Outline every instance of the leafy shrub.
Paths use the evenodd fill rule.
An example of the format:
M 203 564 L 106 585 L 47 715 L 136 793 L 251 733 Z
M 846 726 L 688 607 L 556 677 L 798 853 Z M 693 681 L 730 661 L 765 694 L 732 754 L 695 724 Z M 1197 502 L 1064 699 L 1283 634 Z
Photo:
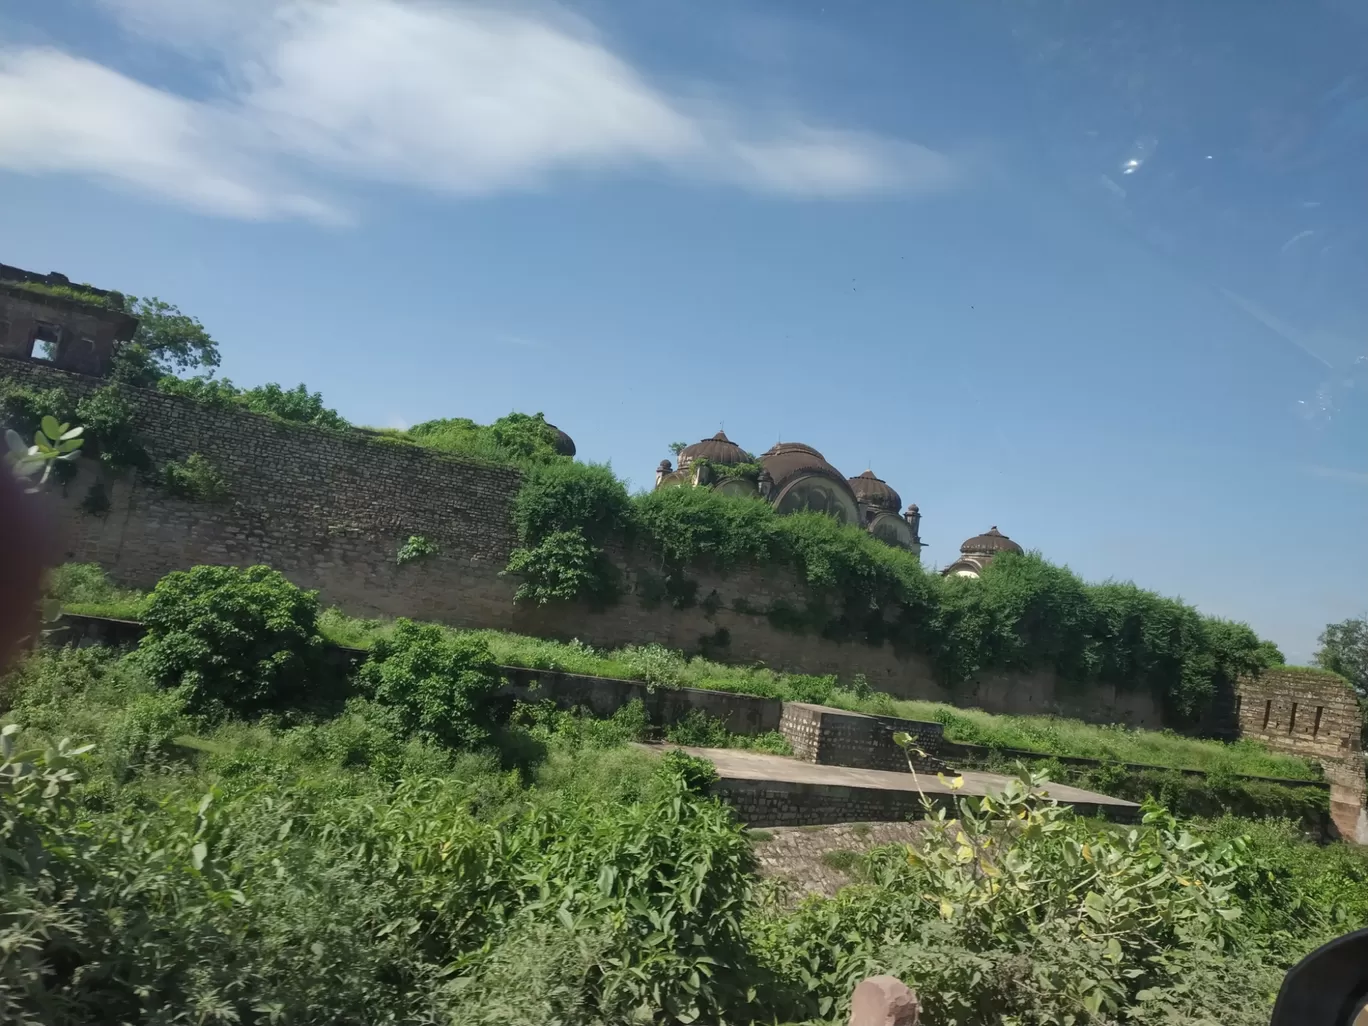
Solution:
M 87 436 L 92 437 L 100 460 L 106 467 L 116 471 L 128 470 L 147 471 L 151 466 L 151 458 L 135 427 L 136 410 L 128 396 L 117 383 L 100 388 L 80 399 L 74 412 L 74 421 L 84 426 Z
M 653 643 L 640 646 L 626 646 L 621 651 L 621 657 L 626 664 L 633 679 L 640 680 L 651 686 L 678 687 L 682 685 L 687 664 L 681 653 Z
M 421 423 L 401 433 L 402 437 L 426 446 L 485 461 L 525 467 L 543 463 L 568 462 L 568 458 L 556 452 L 557 430 L 545 422 L 543 414 L 528 415 L 514 412 L 486 426 L 465 418 L 440 419 Z
M 24 438 L 30 438 L 39 430 L 43 416 L 51 416 L 62 422 L 74 421 L 76 406 L 74 398 L 62 387 L 36 388 L 10 379 L 0 380 L 0 425 L 16 431 Z
M 97 1021 L 176 1022 L 191 1008 L 200 1022 L 525 1022 L 545 1008 L 579 1023 L 628 1021 L 649 1010 L 679 1021 L 716 1021 L 745 1006 L 751 977 L 743 927 L 754 855 L 722 807 L 690 795 L 685 773 L 662 766 L 660 791 L 632 805 L 556 800 L 521 804 L 491 823 L 477 818 L 462 780 L 403 779 L 382 793 L 322 795 L 306 782 L 257 776 L 254 788 L 93 814 L 73 804 L 70 754 L 12 751 L 8 736 L 0 773 L 0 825 L 12 853 L 0 878 L 0 905 L 16 955 L 0 966 L 0 999 L 9 1022 L 69 1026 Z M 460 986 L 448 982 L 453 965 L 463 973 Z
M 219 504 L 229 498 L 230 491 L 226 480 L 211 461 L 199 453 L 192 453 L 183 461 L 170 461 L 162 467 L 162 483 L 168 493 L 175 497 Z
M 662 772 L 678 779 L 686 791 L 695 795 L 706 795 L 719 778 L 716 769 L 710 761 L 673 748 L 661 756 Z
M 320 392 L 310 393 L 302 382 L 293 389 L 284 389 L 274 382 L 243 391 L 237 399 L 238 403 L 251 411 L 268 415 L 288 422 L 308 424 L 337 429 L 348 427 L 349 423 L 335 411 L 325 406 Z
M 68 563 L 57 566 L 48 572 L 45 587 L 46 594 L 64 606 L 87 604 L 112 604 L 138 597 L 138 593 L 120 590 L 114 586 L 101 566 L 94 563 Z
M 117 383 L 105 386 L 77 399 L 63 387 L 37 388 L 0 380 L 0 422 L 18 432 L 22 437 L 29 438 L 38 430 L 44 417 L 50 416 L 60 422 L 80 425 L 91 443 L 85 449 L 95 454 L 105 466 L 112 470 L 146 470 L 151 466 L 150 457 L 134 426 L 135 408 Z
M 426 538 L 419 535 L 411 535 L 399 549 L 396 556 L 396 562 L 401 565 L 435 554 L 439 551 L 437 546 Z
M 302 591 L 270 567 L 200 566 L 164 576 L 148 597 L 142 616 L 148 630 L 138 651 L 151 680 L 165 689 L 189 685 L 192 706 L 201 710 L 224 709 L 246 712 L 282 707 L 303 699 L 320 677 L 321 638 L 317 631 L 317 598 L 314 592 Z
M 609 719 L 598 719 L 580 710 L 569 711 L 557 709 L 553 702 L 548 700 L 537 704 L 517 703 L 509 722 L 524 729 L 535 739 L 547 745 L 574 751 L 581 749 L 608 749 L 632 742 L 646 741 L 649 736 L 649 725 L 642 701 L 635 700 L 619 708 Z
M 669 742 L 690 747 L 709 748 L 723 748 L 728 747 L 732 736 L 721 719 L 710 716 L 698 709 L 691 709 L 684 717 L 666 729 L 665 736 Z
M 512 508 L 513 521 L 519 542 L 510 559 L 507 570 L 524 578 L 514 599 L 542 603 L 584 598 L 603 603 L 616 596 L 615 573 L 602 545 L 625 530 L 630 520 L 630 503 L 624 488 L 608 467 L 562 460 L 528 467 Z
M 496 665 L 485 641 L 471 634 L 454 634 L 434 625 L 418 624 L 403 618 L 396 621 L 391 635 L 379 640 L 357 676 L 378 703 L 397 709 L 404 731 L 455 748 L 470 748 L 488 741 L 493 724 L 492 696 L 501 684 Z

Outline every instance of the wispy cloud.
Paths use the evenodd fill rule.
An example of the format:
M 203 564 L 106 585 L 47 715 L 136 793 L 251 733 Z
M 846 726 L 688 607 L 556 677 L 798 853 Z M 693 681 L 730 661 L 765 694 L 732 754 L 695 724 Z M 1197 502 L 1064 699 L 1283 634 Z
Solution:
M 880 192 L 937 190 L 953 185 L 957 168 L 948 157 L 915 143 L 810 123 L 802 116 L 779 119 L 663 91 L 613 51 L 588 25 L 552 7 L 398 0 L 103 0 L 125 28 L 188 57 L 220 91 L 201 99 L 146 84 L 113 69 L 56 49 L 0 49 L 0 168 L 29 173 L 70 173 L 121 184 L 214 214 L 238 218 L 343 217 L 332 193 L 343 179 L 395 183 L 460 196 L 536 187 L 558 172 L 657 168 L 684 177 L 790 197 L 843 198 Z
M 1313 476 L 1330 479 L 1368 485 L 1368 471 L 1363 471 L 1313 465 L 1308 465 L 1302 469 Z

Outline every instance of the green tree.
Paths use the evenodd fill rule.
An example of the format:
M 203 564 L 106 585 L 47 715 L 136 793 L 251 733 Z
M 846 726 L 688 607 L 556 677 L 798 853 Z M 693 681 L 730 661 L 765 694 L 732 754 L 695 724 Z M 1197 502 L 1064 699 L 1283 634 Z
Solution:
M 1362 736 L 1363 742 L 1368 747 L 1368 613 L 1358 617 L 1327 625 L 1318 640 L 1320 647 L 1312 659 L 1316 665 L 1349 679 L 1359 696 L 1363 720 Z
M 138 327 L 132 340 L 120 347 L 116 354 L 114 375 L 118 380 L 141 387 L 153 387 L 164 376 L 198 368 L 211 369 L 220 365 L 219 346 L 199 320 L 182 312 L 179 308 L 156 297 L 143 298 L 126 296 L 123 310 L 139 319 Z
M 1350 681 L 1361 696 L 1368 696 L 1368 614 L 1328 625 L 1318 639 L 1320 647 L 1313 657 L 1316 665 L 1341 675 Z
M 380 704 L 396 709 L 407 732 L 455 748 L 474 747 L 487 741 L 495 724 L 492 699 L 500 684 L 496 663 L 485 640 L 473 634 L 454 634 L 432 624 L 419 624 L 400 617 L 390 637 L 379 640 L 358 675 L 361 682 Z
M 317 629 L 317 594 L 300 589 L 270 567 L 201 566 L 163 576 L 149 597 L 142 616 L 148 631 L 140 645 L 139 658 L 150 679 L 163 688 L 188 687 L 193 704 L 206 711 L 230 710 L 246 713 L 281 707 L 305 696 L 318 677 L 322 640 Z

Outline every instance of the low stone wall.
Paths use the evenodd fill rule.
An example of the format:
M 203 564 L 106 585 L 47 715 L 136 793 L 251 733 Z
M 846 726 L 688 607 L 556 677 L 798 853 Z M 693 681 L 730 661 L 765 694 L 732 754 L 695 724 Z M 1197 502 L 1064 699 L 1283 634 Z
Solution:
M 793 746 L 796 758 L 817 764 L 908 773 L 908 757 L 920 769 L 939 771 L 946 768 L 938 758 L 943 740 L 943 725 L 933 722 L 915 721 L 859 713 L 808 703 L 784 702 L 780 730 Z M 904 749 L 893 741 L 893 735 L 900 732 L 912 735 L 915 744 L 925 755 Z
M 941 743 L 941 755 L 963 768 L 979 766 L 999 757 L 1028 762 L 1052 760 L 1065 765 L 1083 767 L 1100 767 L 1114 764 L 1131 772 L 1158 771 L 1177 773 L 1184 776 L 1205 778 L 1208 774 L 1204 770 L 1163 766 L 1151 764 L 1113 763 L 1090 758 L 1066 756 L 1011 748 L 1002 748 L 960 743 L 947 740 Z M 1298 788 L 1328 789 L 1330 785 L 1326 779 L 1281 778 L 1244 774 L 1235 774 L 1239 779 L 1263 782 Z
M 1332 673 L 1304 668 L 1272 668 L 1236 684 L 1234 718 L 1239 736 L 1255 739 L 1272 749 L 1320 761 L 1330 784 L 1331 819 L 1340 838 L 1368 845 L 1368 784 L 1360 741 L 1362 717 L 1359 701 L 1348 682 Z
M 915 791 L 764 780 L 722 778 L 713 786 L 712 793 L 734 809 L 738 819 L 751 828 L 822 825 L 839 823 L 900 821 L 920 817 L 924 812 L 921 796 Z M 1105 815 L 1114 819 L 1123 818 L 1132 810 L 1075 801 L 1072 806 L 1083 816 Z M 927 795 L 933 805 L 951 804 L 951 795 Z
M 527 702 L 550 700 L 563 709 L 583 708 L 597 717 L 606 718 L 634 700 L 641 700 L 650 723 L 658 725 L 673 725 L 695 711 L 722 720 L 731 733 L 751 735 L 764 733 L 780 729 L 783 704 L 779 700 L 705 689 L 650 687 L 643 682 L 506 666 L 499 669 L 507 681 L 506 693 Z

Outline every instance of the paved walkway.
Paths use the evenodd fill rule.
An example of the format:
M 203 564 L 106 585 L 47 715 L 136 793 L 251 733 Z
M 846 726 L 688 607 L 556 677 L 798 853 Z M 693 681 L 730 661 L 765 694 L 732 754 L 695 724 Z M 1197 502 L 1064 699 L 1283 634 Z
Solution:
M 679 746 L 648 746 L 654 749 L 674 747 L 711 761 L 723 779 L 764 780 L 803 784 L 833 785 L 856 788 L 868 788 L 916 792 L 913 774 L 907 773 L 814 764 L 787 757 L 736 749 L 710 749 Z M 1135 810 L 1140 807 L 1135 803 L 1065 785 L 1052 783 L 1046 788 L 1049 795 L 1065 803 L 1111 807 L 1118 810 Z M 972 771 L 955 772 L 965 780 L 959 794 L 978 796 L 1000 791 L 1010 777 L 998 774 Z M 945 795 L 955 793 L 933 774 L 917 773 L 922 789 L 927 795 Z

